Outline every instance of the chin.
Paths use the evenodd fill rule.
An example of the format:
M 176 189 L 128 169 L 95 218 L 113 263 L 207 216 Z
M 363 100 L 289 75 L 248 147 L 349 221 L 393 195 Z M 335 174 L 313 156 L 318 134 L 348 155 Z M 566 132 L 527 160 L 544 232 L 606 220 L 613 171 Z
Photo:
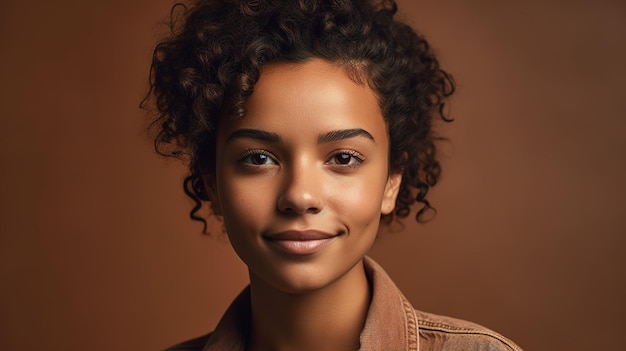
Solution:
M 351 262 L 334 263 L 326 262 L 324 263 L 312 261 L 302 262 L 276 262 L 267 268 L 270 269 L 251 271 L 251 283 L 264 285 L 287 294 L 303 294 L 315 292 L 321 290 L 330 286 L 341 280 L 363 259 L 361 258 Z

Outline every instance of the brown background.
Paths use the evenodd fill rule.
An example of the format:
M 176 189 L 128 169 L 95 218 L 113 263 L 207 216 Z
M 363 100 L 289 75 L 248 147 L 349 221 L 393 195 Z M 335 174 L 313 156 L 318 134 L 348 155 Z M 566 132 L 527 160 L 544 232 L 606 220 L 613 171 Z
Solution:
M 507 2 L 492 0 L 405 1 L 401 1 L 403 16 L 429 37 L 460 86 L 452 108 L 457 121 L 443 130 L 452 140 L 444 146 L 444 178 L 431 197 L 440 214 L 428 225 L 409 224 L 403 233 L 381 237 L 372 255 L 383 265 L 418 308 L 473 320 L 511 337 L 527 350 L 598 350 L 623 348 L 626 285 L 624 244 L 626 199 L 626 4 L 617 0 L 552 1 L 534 0 Z M 146 88 L 150 51 L 160 30 L 155 24 L 167 14 L 172 1 L 1 0 L 0 5 L 0 229 L 0 350 L 155 350 L 210 330 L 235 294 L 246 284 L 245 270 L 223 239 L 199 235 L 200 226 L 186 219 L 190 205 L 179 187 L 184 170 L 176 163 L 156 158 L 143 131 L 144 119 L 137 106 Z

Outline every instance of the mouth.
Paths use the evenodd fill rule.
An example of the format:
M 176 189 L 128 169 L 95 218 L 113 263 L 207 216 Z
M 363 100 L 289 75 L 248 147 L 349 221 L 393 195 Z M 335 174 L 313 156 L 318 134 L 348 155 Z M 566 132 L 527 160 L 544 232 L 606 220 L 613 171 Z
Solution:
M 264 236 L 264 239 L 268 241 L 272 247 L 284 253 L 295 256 L 302 256 L 313 255 L 321 250 L 335 239 L 340 234 L 334 234 L 313 230 L 299 231 L 291 230 Z

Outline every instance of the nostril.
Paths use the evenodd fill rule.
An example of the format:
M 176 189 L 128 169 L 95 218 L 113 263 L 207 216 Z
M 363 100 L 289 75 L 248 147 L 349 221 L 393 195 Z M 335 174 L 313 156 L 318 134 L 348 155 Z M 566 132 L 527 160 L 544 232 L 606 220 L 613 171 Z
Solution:
M 320 208 L 316 207 L 311 207 L 307 209 L 306 212 L 315 214 L 320 212 Z
M 278 201 L 277 207 L 279 211 L 288 214 L 292 215 L 315 214 L 319 213 L 322 209 L 321 201 L 316 198 L 311 196 L 301 197 L 290 196 L 286 195 L 287 196 L 281 196 Z
M 309 168 L 305 169 L 304 168 L 284 173 L 289 175 L 285 177 L 282 190 L 277 200 L 277 207 L 280 212 L 292 215 L 315 214 L 320 212 L 323 208 L 324 200 L 323 202 L 320 180 L 317 174 Z
M 301 215 L 309 213 L 310 214 L 316 214 L 320 212 L 322 208 L 318 207 L 314 207 L 302 208 L 292 206 L 286 207 L 282 207 L 278 206 L 279 210 L 284 213 L 292 215 Z

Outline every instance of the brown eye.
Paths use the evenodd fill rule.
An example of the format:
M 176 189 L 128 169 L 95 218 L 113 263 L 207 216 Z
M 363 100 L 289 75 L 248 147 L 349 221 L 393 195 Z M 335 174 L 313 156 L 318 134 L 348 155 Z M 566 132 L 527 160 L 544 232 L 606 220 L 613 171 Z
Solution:
M 355 167 L 363 163 L 364 159 L 358 152 L 354 151 L 343 151 L 337 153 L 332 156 L 328 162 L 330 164 L 339 166 L 344 167 Z
M 240 161 L 245 164 L 257 166 L 273 164 L 277 163 L 271 156 L 261 151 L 251 151 L 245 155 Z
M 345 153 L 340 153 L 342 154 L 335 155 L 334 158 L 336 164 L 346 165 L 350 163 L 353 156 Z
M 269 158 L 267 155 L 261 154 L 254 154 L 256 155 L 251 155 L 250 158 L 251 163 L 257 165 L 265 164 Z

